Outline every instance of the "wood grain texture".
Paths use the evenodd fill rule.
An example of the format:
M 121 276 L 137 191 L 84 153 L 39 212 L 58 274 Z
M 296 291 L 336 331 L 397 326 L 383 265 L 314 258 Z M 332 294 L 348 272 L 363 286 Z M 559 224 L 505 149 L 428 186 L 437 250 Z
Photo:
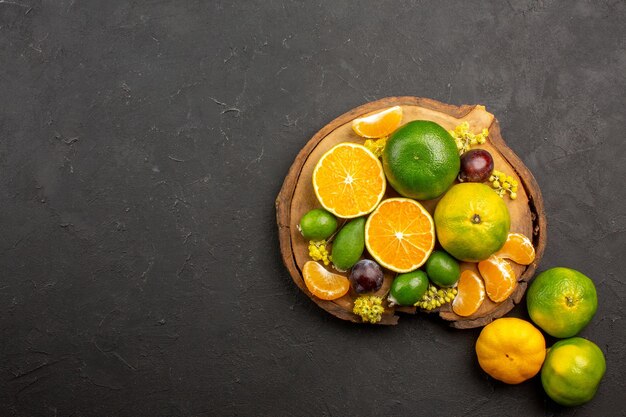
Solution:
M 506 144 L 502 137 L 497 120 L 480 105 L 455 106 L 424 98 L 410 97 L 389 97 L 360 106 L 340 116 L 325 126 L 311 138 L 296 157 L 286 177 L 276 201 L 276 211 L 282 259 L 296 285 L 324 310 L 344 320 L 360 323 L 362 319 L 351 312 L 355 294 L 351 293 L 337 300 L 327 301 L 318 299 L 309 293 L 302 278 L 301 268 L 308 259 L 306 242 L 299 233 L 296 227 L 301 216 L 308 211 L 319 206 L 312 188 L 311 175 L 315 165 L 323 153 L 339 142 L 363 143 L 363 139 L 351 130 L 351 121 L 356 117 L 392 106 L 399 105 L 403 107 L 403 123 L 418 119 L 435 121 L 448 130 L 465 121 L 469 122 L 471 130 L 477 133 L 485 127 L 489 129 L 489 141 L 480 147 L 491 151 L 496 168 L 518 179 L 520 186 L 517 200 L 505 199 L 511 215 L 511 232 L 518 232 L 532 237 L 536 252 L 536 259 L 531 265 L 523 266 L 511 262 L 520 284 L 505 302 L 497 303 L 486 300 L 478 311 L 470 317 L 461 317 L 452 312 L 448 304 L 436 312 L 455 328 L 472 328 L 482 326 L 510 311 L 521 299 L 527 287 L 527 282 L 533 275 L 543 255 L 546 242 L 546 223 L 542 197 L 535 179 L 520 159 Z M 397 324 L 399 318 L 397 312 L 416 313 L 415 307 L 387 308 L 380 324 Z M 387 293 L 395 274 L 386 270 L 384 285 L 376 294 L 383 296 Z M 432 213 L 437 203 L 437 199 L 421 202 Z M 476 269 L 476 264 L 462 262 L 461 269 Z M 392 197 L 398 194 L 389 186 L 386 197 Z

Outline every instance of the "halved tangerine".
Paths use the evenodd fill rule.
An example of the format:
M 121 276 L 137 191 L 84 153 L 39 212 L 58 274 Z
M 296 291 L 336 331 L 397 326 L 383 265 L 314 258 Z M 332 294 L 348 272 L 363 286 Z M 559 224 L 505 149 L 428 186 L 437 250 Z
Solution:
M 492 254 L 488 259 L 478 263 L 478 268 L 484 281 L 487 295 L 493 302 L 501 302 L 505 300 L 510 296 L 517 285 L 517 280 L 514 272 L 509 262 Z
M 352 143 L 340 143 L 329 150 L 320 158 L 313 172 L 313 187 L 319 201 L 325 209 L 341 218 L 352 218 L 361 216 L 372 212 L 382 199 L 386 189 L 386 181 L 380 160 L 364 146 Z
M 398 128 L 402 120 L 403 111 L 401 106 L 395 106 L 390 108 L 367 115 L 353 120 L 352 125 L 353 130 L 360 136 L 368 138 L 380 138 L 388 135 Z
M 534 261 L 535 257 L 535 250 L 533 245 L 529 238 L 522 234 L 518 233 L 509 233 L 506 241 L 502 248 L 494 254 L 501 258 L 509 259 L 521 265 L 528 265 Z
M 327 270 L 320 264 L 314 261 L 309 261 L 305 263 L 302 271 L 305 284 L 309 291 L 315 296 L 324 300 L 333 300 L 341 297 L 349 291 L 350 285 L 349 280 L 345 277 L 341 275 L 333 273 Z
M 365 244 L 371 256 L 383 266 L 393 271 L 401 273 L 413 271 L 425 263 L 434 248 L 435 242 L 434 222 L 431 216 L 421 204 L 414 200 L 405 198 L 393 198 L 382 201 L 380 204 L 368 218 L 365 229 Z
M 475 272 L 471 270 L 464 270 L 461 274 L 457 286 L 457 290 L 458 292 L 452 303 L 452 309 L 457 315 L 465 317 L 472 315 L 480 308 L 485 298 L 485 287 L 482 278 Z

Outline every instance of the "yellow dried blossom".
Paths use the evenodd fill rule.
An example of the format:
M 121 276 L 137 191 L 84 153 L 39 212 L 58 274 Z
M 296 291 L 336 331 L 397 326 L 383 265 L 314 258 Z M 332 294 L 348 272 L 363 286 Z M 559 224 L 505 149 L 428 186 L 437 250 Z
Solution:
M 382 313 L 384 312 L 384 308 L 382 305 L 382 301 L 381 297 L 371 295 L 371 296 L 364 295 L 357 298 L 354 303 L 353 313 L 358 315 L 362 317 L 363 322 L 375 323 L 379 322 L 382 318 Z
M 459 125 L 453 130 L 448 131 L 455 141 L 460 154 L 462 154 L 469 150 L 472 146 L 485 143 L 488 137 L 489 133 L 487 128 L 482 129 L 481 133 L 475 134 L 470 131 L 470 124 L 466 121 Z

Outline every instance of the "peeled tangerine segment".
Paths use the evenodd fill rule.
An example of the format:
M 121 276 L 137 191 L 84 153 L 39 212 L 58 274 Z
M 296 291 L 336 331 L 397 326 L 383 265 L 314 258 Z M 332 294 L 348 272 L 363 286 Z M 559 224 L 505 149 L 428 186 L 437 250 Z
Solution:
M 398 128 L 402 120 L 403 112 L 401 106 L 395 106 L 390 108 L 367 115 L 353 120 L 352 125 L 353 130 L 360 136 L 368 138 L 380 138 L 389 135 Z
M 509 233 L 506 241 L 503 246 L 495 255 L 501 258 L 509 259 L 521 265 L 529 265 L 535 260 L 535 249 L 530 239 L 524 235 L 519 233 Z
M 331 272 L 327 270 L 320 264 L 314 261 L 308 261 L 303 268 L 303 276 L 305 284 L 309 291 L 315 296 L 324 300 L 333 300 L 341 297 L 347 293 L 350 287 L 349 281 L 346 277 Z
M 502 258 L 492 255 L 488 259 L 478 263 L 478 268 L 484 281 L 487 295 L 493 302 L 501 302 L 507 299 L 513 292 L 517 285 L 517 280 L 514 272 L 509 262 Z
M 452 309 L 457 315 L 465 317 L 470 316 L 476 312 L 482 304 L 485 298 L 485 286 L 481 277 L 475 272 L 471 270 L 464 270 L 461 274 L 457 286 L 457 290 L 458 292 L 452 304 Z

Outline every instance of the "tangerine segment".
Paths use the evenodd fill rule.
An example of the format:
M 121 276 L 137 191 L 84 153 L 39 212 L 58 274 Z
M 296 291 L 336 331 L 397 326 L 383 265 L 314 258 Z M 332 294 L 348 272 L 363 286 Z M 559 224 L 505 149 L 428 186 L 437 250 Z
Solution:
M 452 304 L 452 309 L 457 315 L 465 317 L 472 315 L 480 308 L 485 298 L 485 287 L 482 279 L 477 273 L 471 270 L 464 270 L 461 274 L 457 286 L 458 292 Z
M 510 259 L 519 264 L 524 265 L 528 265 L 534 261 L 535 257 L 535 250 L 533 245 L 529 238 L 522 234 L 518 233 L 509 233 L 506 241 L 503 246 L 495 255 L 501 258 Z
M 350 287 L 349 280 L 345 277 L 328 271 L 320 264 L 314 261 L 309 261 L 305 263 L 302 271 L 305 284 L 309 291 L 315 296 L 324 300 L 333 300 L 341 297 L 347 293 Z
M 478 263 L 478 268 L 484 281 L 487 295 L 493 302 L 501 302 L 505 300 L 510 296 L 517 285 L 517 280 L 514 272 L 509 262 L 494 255 L 487 259 Z
M 403 273 L 412 271 L 424 264 L 430 255 L 435 245 L 435 236 L 434 223 L 432 217 L 421 204 L 414 200 L 405 198 L 392 198 L 383 201 L 369 217 L 366 223 L 365 232 L 365 243 L 370 255 L 383 266 L 395 272 Z
M 367 115 L 353 120 L 352 125 L 353 130 L 360 136 L 368 138 L 379 138 L 390 134 L 399 127 L 402 119 L 403 112 L 401 106 L 395 106 L 390 108 Z
M 340 143 L 329 150 L 320 158 L 313 172 L 313 185 L 316 196 L 323 207 L 330 212 L 341 218 L 354 218 L 370 213 L 382 199 L 386 189 L 386 181 L 380 160 L 364 146 L 352 143 Z

